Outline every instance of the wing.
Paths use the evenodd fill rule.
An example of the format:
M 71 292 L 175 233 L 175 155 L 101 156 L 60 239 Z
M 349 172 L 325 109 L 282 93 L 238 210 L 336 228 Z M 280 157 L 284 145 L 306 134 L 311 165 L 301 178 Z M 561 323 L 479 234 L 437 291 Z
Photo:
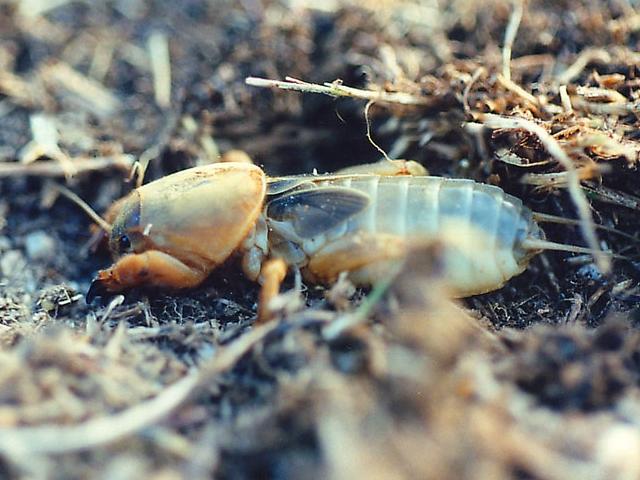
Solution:
M 356 174 L 330 174 L 306 175 L 297 175 L 277 177 L 269 177 L 267 180 L 267 196 L 276 196 L 297 189 L 306 189 L 305 185 L 310 188 L 314 188 L 319 182 L 324 182 L 349 178 L 360 178 L 372 175 Z
M 267 180 L 267 196 L 276 196 L 295 189 L 305 184 L 313 184 L 313 177 L 305 175 L 295 175 L 297 176 L 281 177 L 269 177 Z
M 367 194 L 351 188 L 329 186 L 325 187 L 299 190 L 281 196 L 269 202 L 267 208 L 267 218 L 279 221 L 290 222 L 296 234 L 303 238 L 311 238 L 332 229 L 367 208 L 371 201 Z

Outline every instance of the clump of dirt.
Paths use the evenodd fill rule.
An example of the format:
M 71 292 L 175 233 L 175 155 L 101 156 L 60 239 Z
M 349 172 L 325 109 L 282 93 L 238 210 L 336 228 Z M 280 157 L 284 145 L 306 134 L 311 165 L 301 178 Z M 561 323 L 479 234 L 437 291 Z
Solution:
M 505 377 L 549 407 L 562 410 L 580 410 L 587 411 L 612 407 L 626 391 L 638 386 L 638 363 L 640 357 L 638 332 L 624 323 L 611 322 L 594 331 L 573 327 L 558 328 L 546 326 L 536 327 L 526 337 L 515 333 L 514 338 L 505 337 L 511 354 L 505 365 Z

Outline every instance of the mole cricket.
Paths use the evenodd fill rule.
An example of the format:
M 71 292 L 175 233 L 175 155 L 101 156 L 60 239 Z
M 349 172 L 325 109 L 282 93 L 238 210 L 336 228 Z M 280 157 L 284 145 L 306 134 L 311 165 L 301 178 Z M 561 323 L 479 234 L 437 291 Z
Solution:
M 262 282 L 261 302 L 277 294 L 288 269 L 300 269 L 308 282 L 331 283 L 345 270 L 356 285 L 372 284 L 389 274 L 392 265 L 405 255 L 412 242 L 438 240 L 444 244 L 445 277 L 454 295 L 464 297 L 496 290 L 526 269 L 532 257 L 546 249 L 590 253 L 590 249 L 547 241 L 537 221 L 554 221 L 557 217 L 534 213 L 517 198 L 497 187 L 465 179 L 452 179 L 425 175 L 425 169 L 415 162 L 400 160 L 352 168 L 334 174 L 269 177 L 259 167 L 249 163 L 219 163 L 187 169 L 141 186 L 113 204 L 106 215 L 110 222 L 109 247 L 114 259 L 112 267 L 99 271 L 87 294 L 88 302 L 96 296 L 142 286 L 175 289 L 191 288 L 200 284 L 220 265 L 233 256 L 238 256 L 244 273 L 250 280 Z

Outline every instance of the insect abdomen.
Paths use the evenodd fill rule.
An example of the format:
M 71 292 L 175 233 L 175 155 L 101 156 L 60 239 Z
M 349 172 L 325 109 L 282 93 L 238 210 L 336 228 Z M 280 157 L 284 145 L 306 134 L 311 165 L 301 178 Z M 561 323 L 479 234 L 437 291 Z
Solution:
M 448 246 L 449 275 L 462 296 L 497 289 L 507 280 L 525 269 L 529 254 L 518 248 L 524 238 L 540 235 L 538 227 L 532 221 L 530 212 L 519 199 L 506 194 L 500 188 L 462 179 L 449 179 L 438 177 L 392 177 L 364 176 L 333 180 L 330 184 L 348 187 L 367 193 L 371 202 L 368 208 L 328 235 L 325 242 L 358 232 L 390 234 L 409 239 L 414 238 L 436 239 Z
M 373 233 L 391 233 L 401 235 L 438 235 L 440 226 L 450 218 L 473 224 L 496 236 L 499 241 L 511 244 L 514 240 L 512 231 L 521 220 L 526 222 L 523 213 L 524 208 L 518 199 L 506 194 L 499 188 L 464 179 L 451 179 L 427 176 L 421 177 L 385 177 L 372 176 L 340 180 L 332 183 L 365 192 L 370 197 L 371 203 L 367 209 L 350 220 L 348 230 L 358 229 Z

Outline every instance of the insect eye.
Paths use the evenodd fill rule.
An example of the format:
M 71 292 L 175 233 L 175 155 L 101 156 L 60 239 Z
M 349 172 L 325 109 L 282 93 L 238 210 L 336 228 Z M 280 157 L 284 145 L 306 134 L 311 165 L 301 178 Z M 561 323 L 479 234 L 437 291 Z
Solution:
M 121 235 L 123 236 L 119 237 L 118 242 L 119 251 L 123 252 L 128 251 L 131 249 L 131 242 L 128 236 L 126 235 Z

